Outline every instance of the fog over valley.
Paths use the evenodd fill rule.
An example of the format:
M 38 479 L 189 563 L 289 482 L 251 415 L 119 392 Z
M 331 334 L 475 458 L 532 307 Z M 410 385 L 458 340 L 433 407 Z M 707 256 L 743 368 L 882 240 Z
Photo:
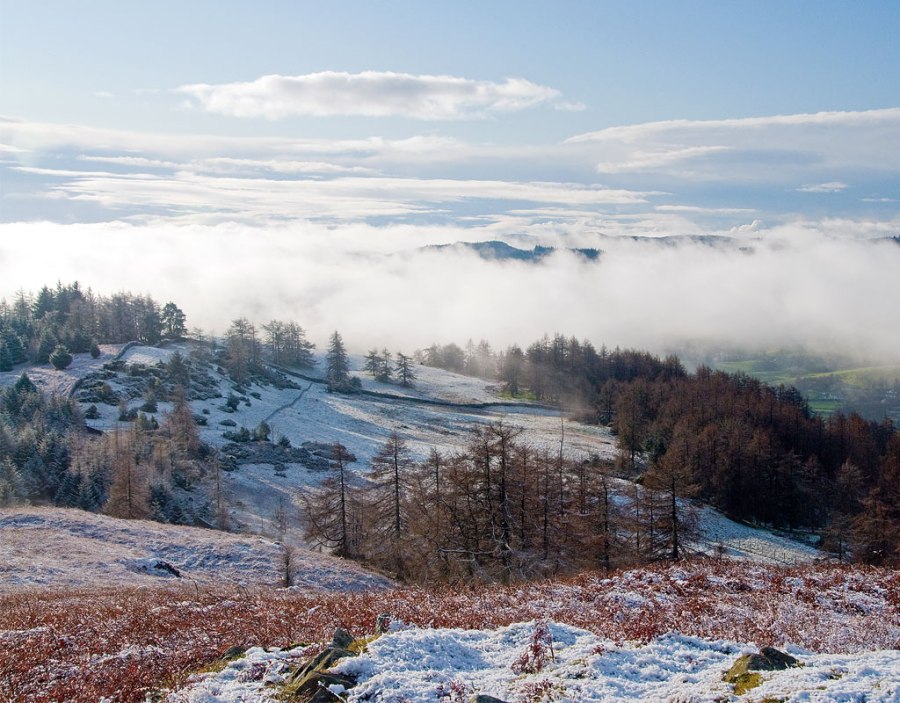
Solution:
M 485 227 L 296 223 L 255 227 L 243 224 L 185 225 L 161 221 L 136 224 L 119 222 L 87 224 L 21 223 L 0 225 L 4 249 L 0 265 L 3 293 L 10 301 L 18 289 L 33 290 L 36 282 L 77 281 L 103 294 L 126 290 L 151 293 L 156 298 L 176 301 L 188 315 L 190 325 L 222 334 L 234 317 L 244 316 L 261 323 L 273 318 L 298 320 L 320 344 L 337 327 L 357 351 L 387 343 L 407 351 L 440 342 L 486 339 L 495 345 L 526 344 L 546 333 L 560 332 L 602 344 L 646 348 L 659 353 L 693 344 L 714 349 L 727 346 L 756 350 L 800 346 L 819 353 L 839 353 L 872 360 L 896 361 L 900 342 L 900 244 L 851 223 L 800 223 L 713 238 L 603 236 L 591 224 L 562 226 L 558 223 L 531 226 L 537 233 L 518 234 L 515 227 Z M 532 260 L 496 259 L 465 246 L 424 247 L 481 238 L 499 238 L 522 250 L 540 246 L 556 247 L 551 253 Z M 592 246 L 601 252 L 595 261 L 571 250 L 573 244 Z

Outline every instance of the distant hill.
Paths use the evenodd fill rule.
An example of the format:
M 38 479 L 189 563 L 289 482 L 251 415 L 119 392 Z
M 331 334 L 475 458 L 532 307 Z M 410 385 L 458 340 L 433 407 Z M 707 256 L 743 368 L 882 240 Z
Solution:
M 578 255 L 589 261 L 599 261 L 605 252 L 600 248 L 569 248 L 563 249 L 538 245 L 530 249 L 520 248 L 498 240 L 490 240 L 481 242 L 457 242 L 423 247 L 419 251 L 438 251 L 473 252 L 483 259 L 491 261 L 518 261 L 538 263 L 558 251 L 567 251 Z M 753 253 L 753 246 L 747 240 L 723 235 L 672 235 L 659 237 L 641 236 L 615 237 L 616 241 L 626 241 L 643 245 L 673 247 L 688 244 L 698 245 L 703 247 L 725 249 L 737 249 L 747 253 Z M 886 239 L 900 245 L 900 236 Z
M 440 251 L 444 250 L 455 251 L 469 251 L 477 253 L 482 259 L 499 261 L 510 260 L 533 262 L 538 262 L 559 250 L 553 247 L 536 246 L 532 249 L 521 249 L 500 241 L 493 240 L 482 242 L 459 242 L 442 245 L 432 245 L 422 248 L 426 251 Z M 593 261 L 599 259 L 602 251 L 592 248 L 575 248 L 565 250 L 579 255 L 588 260 Z

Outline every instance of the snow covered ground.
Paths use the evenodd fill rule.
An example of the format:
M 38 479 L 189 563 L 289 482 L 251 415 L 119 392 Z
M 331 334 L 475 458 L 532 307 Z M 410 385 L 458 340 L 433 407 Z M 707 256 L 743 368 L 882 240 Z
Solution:
M 361 656 L 341 660 L 332 670 L 356 678 L 355 687 L 336 691 L 345 702 L 424 703 L 467 701 L 472 693 L 488 694 L 509 702 L 553 701 L 583 703 L 625 701 L 744 701 L 900 701 L 900 650 L 886 650 L 844 654 L 816 654 L 788 645 L 784 648 L 802 663 L 802 667 L 761 673 L 763 682 L 740 699 L 733 695 L 733 686 L 721 680 L 738 655 L 757 651 L 753 645 L 667 634 L 643 644 L 611 642 L 582 629 L 559 623 L 546 623 L 551 639 L 535 647 L 536 622 L 526 622 L 490 630 L 408 628 L 389 633 L 372 642 Z M 302 650 L 271 651 L 255 648 L 217 674 L 200 677 L 168 700 L 192 703 L 250 703 L 276 700 L 277 690 L 266 685 L 281 680 L 287 663 L 300 661 Z
M 73 588 L 146 585 L 192 581 L 203 584 L 284 585 L 284 545 L 259 537 L 236 535 L 219 531 L 134 520 L 123 520 L 73 509 L 41 508 L 0 508 L 0 593 L 31 587 Z M 370 574 L 352 563 L 301 549 L 294 549 L 291 563 L 292 581 L 295 585 L 313 588 L 338 590 L 385 587 L 388 580 Z M 181 575 L 179 579 L 159 563 L 171 564 Z
M 73 354 L 73 361 L 67 369 L 59 371 L 49 364 L 40 365 L 28 363 L 19 365 L 9 372 L 0 372 L 0 388 L 12 386 L 25 372 L 37 387 L 49 393 L 67 394 L 78 380 L 89 373 L 99 370 L 105 362 L 112 361 L 125 345 L 98 345 L 101 353 L 97 359 L 93 359 L 89 354 Z
M 232 380 L 211 365 L 208 369 L 222 397 L 191 402 L 196 416 L 206 418 L 208 424 L 200 428 L 202 440 L 219 448 L 229 443 L 222 433 L 242 426 L 252 430 L 265 420 L 271 428 L 273 440 L 285 436 L 295 447 L 306 441 L 343 444 L 356 458 L 349 469 L 362 473 L 393 430 L 400 434 L 416 459 L 424 459 L 434 447 L 445 453 L 465 447 L 475 426 L 499 422 L 522 429 L 519 441 L 556 454 L 562 439 L 564 452 L 574 460 L 596 456 L 608 460 L 616 455 L 615 440 L 608 428 L 592 426 L 561 418 L 558 411 L 534 404 L 507 401 L 500 396 L 498 384 L 425 366 L 416 366 L 416 386 L 410 389 L 378 382 L 362 370 L 364 357 L 350 356 L 351 371 L 360 378 L 364 389 L 380 395 L 328 393 L 323 384 L 292 376 L 297 388 L 287 389 L 251 384 L 235 412 L 227 412 L 224 399 L 235 390 Z M 271 464 L 244 464 L 234 471 L 221 473 L 232 528 L 284 541 L 301 550 L 299 493 L 317 485 L 326 474 L 289 462 L 278 473 Z M 728 556 L 772 563 L 804 563 L 817 557 L 815 549 L 769 532 L 734 523 L 709 507 L 698 506 L 700 536 L 696 548 L 711 554 L 721 547 Z M 88 354 L 77 354 L 70 369 L 60 373 L 49 367 L 21 367 L 0 376 L 0 384 L 12 384 L 24 370 L 43 388 L 60 392 L 70 389 L 78 378 L 97 369 L 121 351 L 122 346 L 103 346 L 101 358 L 93 361 Z M 149 366 L 168 361 L 176 351 L 189 356 L 193 346 L 188 342 L 159 347 L 132 346 L 120 356 L 126 365 L 140 364 Z M 97 429 L 108 430 L 120 425 L 118 407 L 97 403 L 99 418 L 88 422 Z M 307 372 L 310 378 L 320 378 L 325 363 L 320 353 L 318 366 Z M 123 392 L 126 374 L 108 381 L 115 390 Z M 171 408 L 171 404 L 159 400 L 157 415 L 161 421 Z M 138 408 L 144 401 L 133 397 L 128 407 Z M 275 528 L 277 521 L 287 525 L 287 532 Z

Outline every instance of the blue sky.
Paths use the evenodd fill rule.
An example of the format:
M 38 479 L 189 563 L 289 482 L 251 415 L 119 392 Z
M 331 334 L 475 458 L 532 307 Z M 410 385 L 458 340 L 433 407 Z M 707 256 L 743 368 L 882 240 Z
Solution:
M 57 278 L 86 280 L 100 289 L 162 286 L 191 299 L 176 261 L 198 254 L 202 243 L 232 241 L 237 252 L 263 240 L 283 258 L 315 259 L 307 279 L 327 278 L 328 260 L 403 255 L 430 244 L 501 239 L 517 246 L 595 247 L 610 251 L 627 238 L 711 235 L 737 241 L 736 248 L 784 246 L 779 242 L 872 241 L 900 233 L 900 2 L 216 2 L 56 2 L 0 0 L 0 281 L 0 296 Z M 278 287 L 282 308 L 304 304 L 315 321 L 346 312 L 356 299 L 299 283 L 286 273 L 285 280 L 262 276 L 258 285 Z M 497 320 L 486 316 L 470 333 L 509 337 L 543 331 L 578 299 L 571 285 L 548 320 L 496 332 Z M 896 301 L 892 254 L 858 262 L 881 287 L 867 293 Z M 153 241 L 155 267 L 139 273 L 122 266 L 124 231 L 132 241 Z M 634 335 L 626 324 L 596 329 L 587 315 L 562 320 L 570 333 L 614 335 L 650 345 L 652 335 Z M 694 338 L 751 301 L 722 296 L 720 309 L 687 325 L 681 337 Z M 696 295 L 673 299 L 683 307 L 704 308 L 712 290 L 680 278 L 669 285 Z M 810 255 L 799 251 L 796 259 L 775 260 L 772 287 Z M 31 256 L 21 246 L 24 231 L 55 255 Z M 836 281 L 848 253 L 818 265 Z M 210 286 L 236 258 L 210 261 Z M 675 268 L 691 272 L 698 253 L 687 251 Z M 598 270 L 614 275 L 611 262 L 584 272 L 587 290 Z M 497 270 L 486 270 L 483 295 L 489 296 Z M 254 301 L 248 313 L 270 313 L 266 303 Z M 206 310 L 196 316 L 204 323 L 223 324 Z M 465 319 L 462 307 L 446 320 Z
M 603 127 L 678 118 L 703 119 L 896 107 L 900 82 L 900 4 L 893 2 L 456 2 L 240 2 L 216 1 L 133 3 L 97 0 L 85 3 L 2 0 L 2 113 L 43 121 L 86 121 L 99 126 L 176 130 L 250 131 L 247 126 L 173 111 L 165 92 L 184 84 L 248 81 L 267 74 L 300 75 L 322 71 L 391 71 L 497 81 L 512 75 L 557 89 L 569 100 L 587 106 L 581 115 L 520 114 L 503 121 L 461 126 L 469 133 L 489 135 L 490 140 L 527 137 L 528 141 L 548 141 Z M 327 134 L 335 128 L 318 119 L 300 123 L 252 125 L 252 132 Z M 373 130 L 373 125 L 346 123 L 338 127 L 356 135 Z M 133 97 L 135 90 L 162 91 L 155 99 Z M 410 130 L 411 125 L 375 125 L 378 131 Z M 117 99 L 106 104 L 96 101 L 97 92 L 111 92 Z

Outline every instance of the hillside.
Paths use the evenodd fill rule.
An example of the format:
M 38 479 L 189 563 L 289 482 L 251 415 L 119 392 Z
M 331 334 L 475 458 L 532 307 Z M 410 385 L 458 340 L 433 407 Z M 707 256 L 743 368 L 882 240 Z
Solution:
M 123 703 L 141 700 L 165 687 L 174 702 L 271 701 L 278 692 L 265 684 L 283 679 L 284 667 L 320 650 L 339 625 L 359 636 L 371 632 L 378 613 L 390 613 L 395 623 L 391 633 L 371 645 L 367 655 L 340 665 L 358 678 L 358 689 L 346 700 L 465 702 L 473 689 L 512 701 L 602 701 L 623 700 L 762 701 L 764 696 L 793 701 L 896 701 L 900 667 L 900 583 L 895 570 L 820 566 L 789 568 L 698 560 L 676 565 L 660 565 L 609 574 L 585 573 L 578 577 L 507 586 L 417 588 L 327 595 L 296 590 L 173 587 L 49 591 L 35 590 L 0 596 L 0 674 L 14 700 L 92 702 L 111 695 Z M 798 658 L 805 667 L 781 672 L 763 672 L 763 686 L 738 699 L 720 678 L 739 654 L 772 644 Z M 516 673 L 511 665 L 530 649 L 535 620 L 549 622 L 554 649 L 541 671 Z M 234 645 L 252 650 L 217 674 L 198 674 Z M 554 696 L 538 696 L 546 679 Z M 452 682 L 466 695 L 450 697 Z M 313 646 L 290 650 L 298 642 Z
M 370 574 L 352 563 L 302 549 L 293 549 L 290 562 L 286 565 L 284 545 L 259 537 L 137 520 L 122 520 L 73 509 L 43 508 L 0 508 L 0 593 L 14 593 L 23 589 L 44 588 L 66 589 L 150 586 L 185 583 L 201 586 L 283 586 L 289 568 L 291 584 L 309 589 L 342 590 L 381 588 L 390 584 L 387 580 Z
M 278 383 L 259 379 L 240 387 L 196 345 L 185 341 L 162 348 L 135 345 L 102 347 L 99 360 L 78 353 L 70 370 L 56 371 L 49 367 L 24 366 L 0 375 L 0 385 L 11 385 L 24 369 L 40 388 L 57 392 L 73 392 L 84 410 L 96 407 L 97 417 L 86 424 L 103 432 L 125 425 L 119 419 L 123 408 L 136 413 L 143 404 L 147 387 L 161 377 L 160 369 L 177 354 L 190 360 L 192 411 L 201 423 L 200 438 L 221 451 L 227 462 L 218 479 L 230 529 L 276 539 L 302 551 L 308 546 L 301 534 L 299 496 L 315 487 L 329 474 L 332 443 L 341 442 L 352 455 L 351 470 L 364 477 L 370 461 L 393 430 L 402 437 L 415 460 L 424 460 L 433 447 L 445 452 L 463 449 L 470 440 L 472 428 L 500 422 L 522 430 L 521 438 L 532 448 L 557 453 L 562 439 L 564 453 L 573 460 L 615 458 L 615 439 L 608 428 L 583 424 L 560 416 L 560 411 L 536 403 L 502 398 L 495 383 L 426 366 L 416 366 L 417 380 L 413 388 L 377 382 L 362 370 L 363 357 L 350 356 L 351 371 L 361 379 L 362 392 L 350 395 L 329 393 L 321 379 L 322 358 L 313 370 L 275 372 Z M 698 505 L 692 509 L 698 522 L 698 534 L 691 547 L 694 551 L 776 563 L 802 563 L 818 557 L 817 551 L 792 540 L 728 520 L 711 508 Z M 251 444 L 237 444 L 223 435 L 243 427 L 252 430 L 264 422 L 271 428 L 272 441 L 285 440 L 294 448 L 288 453 Z M 182 500 L 210 499 L 214 487 L 207 478 L 200 493 L 183 494 Z M 159 399 L 155 416 L 163 421 L 172 404 Z M 623 497 L 635 490 L 626 482 L 616 481 L 613 488 Z

